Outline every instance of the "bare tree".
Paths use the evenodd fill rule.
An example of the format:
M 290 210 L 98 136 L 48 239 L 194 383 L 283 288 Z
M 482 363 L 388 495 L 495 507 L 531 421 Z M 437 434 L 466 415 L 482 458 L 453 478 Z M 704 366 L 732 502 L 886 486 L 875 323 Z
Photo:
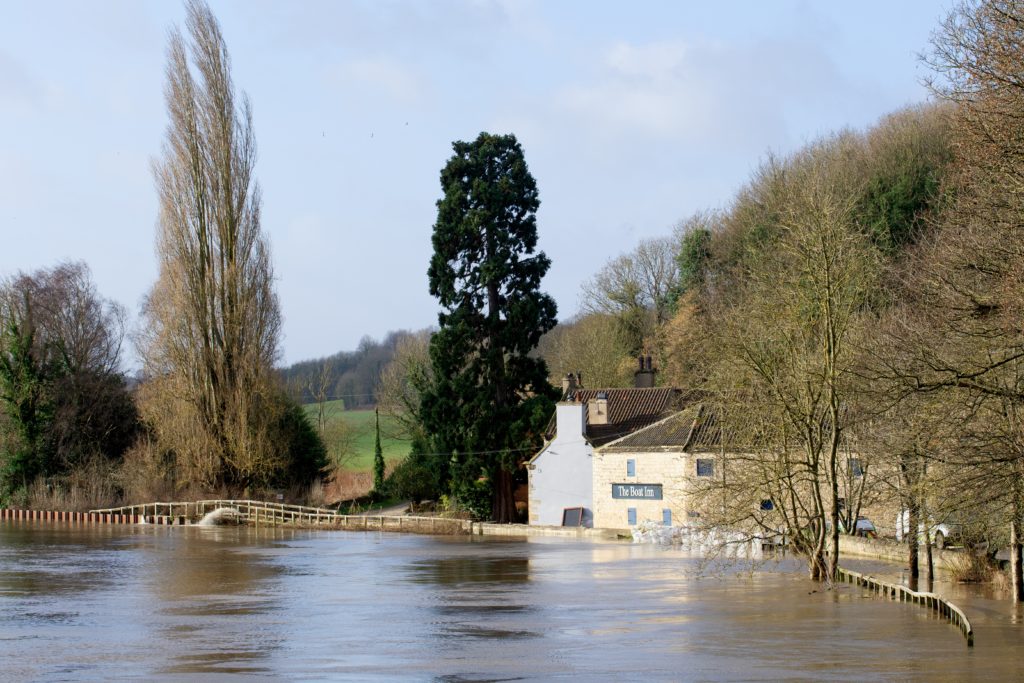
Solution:
M 633 251 L 609 260 L 599 272 L 582 286 L 582 308 L 584 312 L 609 314 L 618 317 L 629 344 L 628 353 L 632 356 L 642 350 L 645 340 L 653 340 L 656 328 L 670 318 L 672 297 L 678 279 L 677 244 L 673 237 L 642 240 Z
M 70 373 L 85 371 L 100 373 L 115 373 L 120 371 L 121 353 L 125 332 L 126 311 L 122 305 L 99 296 L 88 267 L 84 262 L 69 262 L 28 274 L 22 273 L 0 284 L 0 309 L 25 317 L 29 314 L 25 307 L 31 305 L 31 316 L 38 333 L 36 341 L 41 352 L 47 347 L 47 353 L 55 354 Z
M 124 331 L 124 308 L 98 295 L 85 263 L 63 263 L 53 268 L 19 274 L 0 283 L 0 412 L 7 414 L 0 434 L 0 461 L 4 462 L 1 495 L 9 492 L 16 478 L 18 488 L 27 489 L 33 476 L 48 478 L 48 484 L 85 466 L 88 461 L 108 461 L 119 457 L 135 436 L 138 416 L 120 371 L 120 354 Z
M 1024 6 L 1012 0 L 987 0 L 958 4 L 933 38 L 933 50 L 927 58 L 937 73 L 932 90 L 957 105 L 952 118 L 956 166 L 951 205 L 942 217 L 941 230 L 921 248 L 906 276 L 905 304 L 888 330 L 892 346 L 906 352 L 892 355 L 888 374 L 910 391 L 942 395 L 947 415 L 959 422 L 958 449 L 961 463 L 960 490 L 979 493 L 969 505 L 1000 503 L 1009 529 L 1014 600 L 1024 602 L 1024 425 L 1020 419 L 1024 399 L 1024 332 L 1019 325 L 1024 304 L 1019 294 L 1024 284 L 1024 250 L 1019 237 L 1024 209 L 1024 148 L 1020 134 L 1020 113 L 1024 105 L 1024 83 L 1019 74 L 1024 57 Z
M 761 514 L 746 498 L 770 494 L 774 509 L 782 516 L 796 547 L 808 555 L 810 577 L 821 580 L 835 576 L 840 528 L 840 486 L 844 473 L 850 429 L 854 421 L 852 380 L 853 344 L 860 312 L 868 299 L 878 270 L 870 240 L 853 219 L 858 177 L 842 160 L 850 156 L 850 139 L 839 137 L 821 143 L 788 161 L 779 206 L 779 222 L 773 248 L 750 265 L 745 283 L 719 313 L 712 346 L 717 349 L 717 368 L 709 384 L 722 399 L 725 415 L 742 415 L 739 443 L 750 453 L 744 467 L 730 467 L 737 476 L 723 484 L 734 487 L 738 482 L 752 491 L 742 498 L 737 514 Z M 824 556 L 827 536 L 831 547 L 827 564 Z
M 139 344 L 149 382 L 142 395 L 142 409 L 165 447 L 173 451 L 186 480 L 208 486 L 245 487 L 263 481 L 282 465 L 269 428 L 277 407 L 271 367 L 277 358 L 281 322 L 268 245 L 260 224 L 260 191 L 253 176 L 256 154 L 250 103 L 244 94 L 237 100 L 230 73 L 230 60 L 217 19 L 201 0 L 187 2 L 188 41 L 178 30 L 171 31 L 165 92 L 170 121 L 161 158 L 153 164 L 160 205 L 157 247 L 160 263 L 160 277 L 148 297 L 144 310 L 147 326 Z
M 538 345 L 538 352 L 545 360 L 549 369 L 551 382 L 557 386 L 568 373 L 579 374 L 588 387 L 632 387 L 636 359 L 628 350 L 628 343 L 616 318 L 610 314 L 591 313 L 579 315 L 568 321 L 560 323 L 543 337 Z
M 381 372 L 377 392 L 379 404 L 384 413 L 394 418 L 404 432 L 400 437 L 411 439 L 422 433 L 421 418 L 421 394 L 433 381 L 433 371 L 429 351 L 431 330 L 425 330 L 402 337 L 398 342 L 393 358 Z

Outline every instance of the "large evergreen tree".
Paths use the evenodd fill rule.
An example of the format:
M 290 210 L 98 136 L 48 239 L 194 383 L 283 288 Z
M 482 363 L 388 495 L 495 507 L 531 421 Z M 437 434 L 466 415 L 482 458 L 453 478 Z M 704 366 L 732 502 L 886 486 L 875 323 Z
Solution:
M 543 359 L 528 356 L 542 335 L 556 324 L 556 306 L 551 297 L 540 291 L 540 283 L 551 262 L 537 247 L 536 214 L 539 203 L 537 188 L 515 136 L 481 133 L 474 142 L 454 142 L 454 154 L 440 173 L 444 196 L 437 202 L 438 213 L 432 239 L 434 250 L 428 273 L 431 294 L 438 298 L 443 310 L 439 315 L 439 331 L 432 337 L 430 352 L 436 381 L 422 398 L 423 422 L 435 448 L 451 454 L 451 492 L 482 509 L 490 497 L 492 519 L 505 523 L 515 521 L 514 487 L 517 465 L 537 444 L 540 428 L 548 417 L 554 395 Z

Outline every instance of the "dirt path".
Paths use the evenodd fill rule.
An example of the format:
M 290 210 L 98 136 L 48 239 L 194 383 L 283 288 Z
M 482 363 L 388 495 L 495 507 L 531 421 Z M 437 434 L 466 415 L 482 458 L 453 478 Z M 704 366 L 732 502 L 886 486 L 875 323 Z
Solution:
M 393 506 L 378 508 L 373 508 L 354 514 L 365 516 L 369 515 L 378 516 L 398 516 L 406 514 L 410 507 L 410 502 L 407 501 Z

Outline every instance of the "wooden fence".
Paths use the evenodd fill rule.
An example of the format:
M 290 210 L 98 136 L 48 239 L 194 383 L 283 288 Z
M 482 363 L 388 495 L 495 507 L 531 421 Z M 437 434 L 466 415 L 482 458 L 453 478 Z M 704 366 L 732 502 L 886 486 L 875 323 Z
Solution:
M 974 647 L 974 633 L 970 622 L 962 610 L 945 599 L 933 593 L 913 591 L 904 586 L 887 582 L 839 567 L 837 579 L 840 582 L 861 586 L 881 595 L 904 602 L 910 602 L 921 605 L 936 612 L 959 629 L 965 637 L 968 647 Z

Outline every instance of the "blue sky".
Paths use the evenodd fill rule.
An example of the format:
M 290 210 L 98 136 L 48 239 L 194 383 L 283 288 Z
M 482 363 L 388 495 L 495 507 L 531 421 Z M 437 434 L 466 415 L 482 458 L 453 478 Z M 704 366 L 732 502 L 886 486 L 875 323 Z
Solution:
M 426 275 L 440 174 L 455 139 L 472 139 L 481 131 L 516 133 L 538 184 L 540 246 L 554 262 L 543 286 L 556 298 L 562 319 L 577 312 L 579 286 L 607 260 L 632 248 L 640 238 L 667 235 L 676 223 L 698 210 L 726 205 L 767 152 L 785 152 L 842 127 L 864 128 L 886 113 L 929 97 L 919 82 L 928 70 L 918 59 L 950 2 L 598 2 L 485 0 L 445 1 L 326 1 L 212 0 L 233 59 L 234 81 L 252 98 L 263 199 L 263 226 L 271 241 L 284 323 L 284 363 L 354 348 L 362 336 L 435 324 L 437 307 L 427 291 Z M 134 312 L 156 277 L 154 246 L 157 203 L 149 163 L 159 154 L 166 123 L 162 91 L 167 29 L 185 18 L 183 5 L 167 1 L 38 2 L 0 4 L 0 277 L 73 259 L 87 261 L 101 292 Z

